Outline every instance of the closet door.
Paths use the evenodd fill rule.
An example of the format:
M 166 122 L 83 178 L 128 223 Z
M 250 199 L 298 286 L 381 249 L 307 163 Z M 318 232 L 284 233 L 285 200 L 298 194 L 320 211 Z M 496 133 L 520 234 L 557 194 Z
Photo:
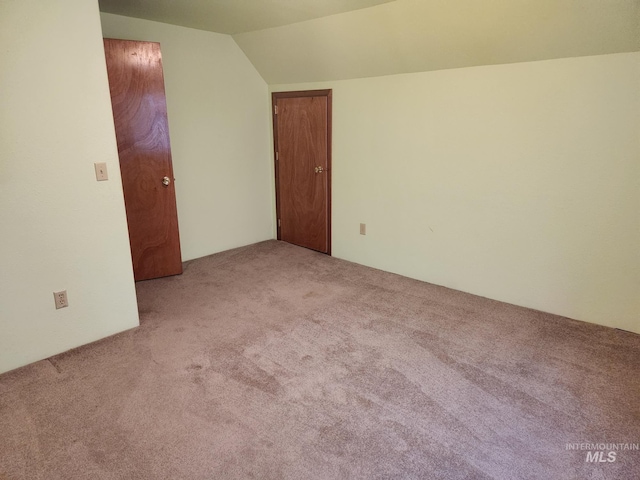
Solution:
M 277 92 L 272 94 L 273 111 L 276 183 L 276 201 L 278 220 L 278 239 L 294 244 L 329 254 L 331 250 L 331 89 L 311 91 Z
M 105 51 L 127 218 L 135 280 L 143 280 L 182 273 L 182 267 L 173 172 L 170 145 L 160 44 L 156 43 L 109 39 L 104 39 Z

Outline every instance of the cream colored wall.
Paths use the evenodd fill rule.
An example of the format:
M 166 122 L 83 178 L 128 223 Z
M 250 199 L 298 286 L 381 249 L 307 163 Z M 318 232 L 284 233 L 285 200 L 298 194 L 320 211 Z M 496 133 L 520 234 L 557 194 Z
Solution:
M 333 88 L 333 253 L 337 257 L 487 297 L 587 321 L 640 332 L 640 53 L 628 53 L 310 84 L 274 85 L 274 91 L 320 88 Z M 367 223 L 367 236 L 358 235 L 360 222 Z
M 104 37 L 161 42 L 173 162 L 176 181 L 176 192 L 183 261 L 272 238 L 273 214 L 271 207 L 273 184 L 270 172 L 269 102 L 267 85 L 230 36 L 110 14 L 101 14 Z
M 7 0 L 0 5 L 0 184 L 0 373 L 138 325 L 138 317 L 119 169 L 102 43 L 97 1 L 75 0 L 55 1 Z M 96 182 L 93 162 L 107 162 L 111 180 Z M 69 307 L 55 311 L 53 291 L 68 290 Z

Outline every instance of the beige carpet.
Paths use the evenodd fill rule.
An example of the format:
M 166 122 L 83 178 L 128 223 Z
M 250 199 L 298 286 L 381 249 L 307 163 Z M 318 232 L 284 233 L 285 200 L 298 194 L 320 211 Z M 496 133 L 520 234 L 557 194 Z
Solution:
M 640 336 L 500 303 L 349 263 L 274 240 L 188 262 L 184 275 L 137 284 L 142 327 L 0 376 L 0 479 L 387 479 L 632 479 L 640 477 L 640 451 L 617 451 L 616 462 L 586 463 L 586 450 L 567 450 L 566 443 L 640 443 Z

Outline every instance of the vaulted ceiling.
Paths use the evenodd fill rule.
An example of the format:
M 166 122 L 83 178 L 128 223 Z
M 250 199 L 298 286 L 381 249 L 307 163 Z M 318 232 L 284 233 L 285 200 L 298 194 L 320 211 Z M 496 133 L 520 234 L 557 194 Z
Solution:
M 640 0 L 285 0 L 99 0 L 102 11 L 225 33 L 230 33 L 269 85 L 314 82 L 444 69 L 625 52 L 640 51 Z
M 99 0 L 100 10 L 104 12 L 145 19 L 227 34 L 233 34 L 264 29 L 305 21 L 330 15 L 351 11 L 389 2 L 394 0 L 179 0 Z

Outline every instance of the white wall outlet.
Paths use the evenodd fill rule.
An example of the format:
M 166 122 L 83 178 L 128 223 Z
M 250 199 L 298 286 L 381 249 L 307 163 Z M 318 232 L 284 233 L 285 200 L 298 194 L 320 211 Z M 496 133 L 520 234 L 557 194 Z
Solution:
M 360 223 L 360 234 L 362 235 L 366 235 L 366 224 L 362 223 Z
M 68 307 L 68 303 L 67 294 L 66 290 L 65 290 L 58 292 L 54 292 L 55 305 L 56 309 L 65 308 L 63 307 Z
M 108 180 L 107 164 L 105 163 L 94 163 L 95 170 L 96 176 L 97 181 L 103 181 Z

